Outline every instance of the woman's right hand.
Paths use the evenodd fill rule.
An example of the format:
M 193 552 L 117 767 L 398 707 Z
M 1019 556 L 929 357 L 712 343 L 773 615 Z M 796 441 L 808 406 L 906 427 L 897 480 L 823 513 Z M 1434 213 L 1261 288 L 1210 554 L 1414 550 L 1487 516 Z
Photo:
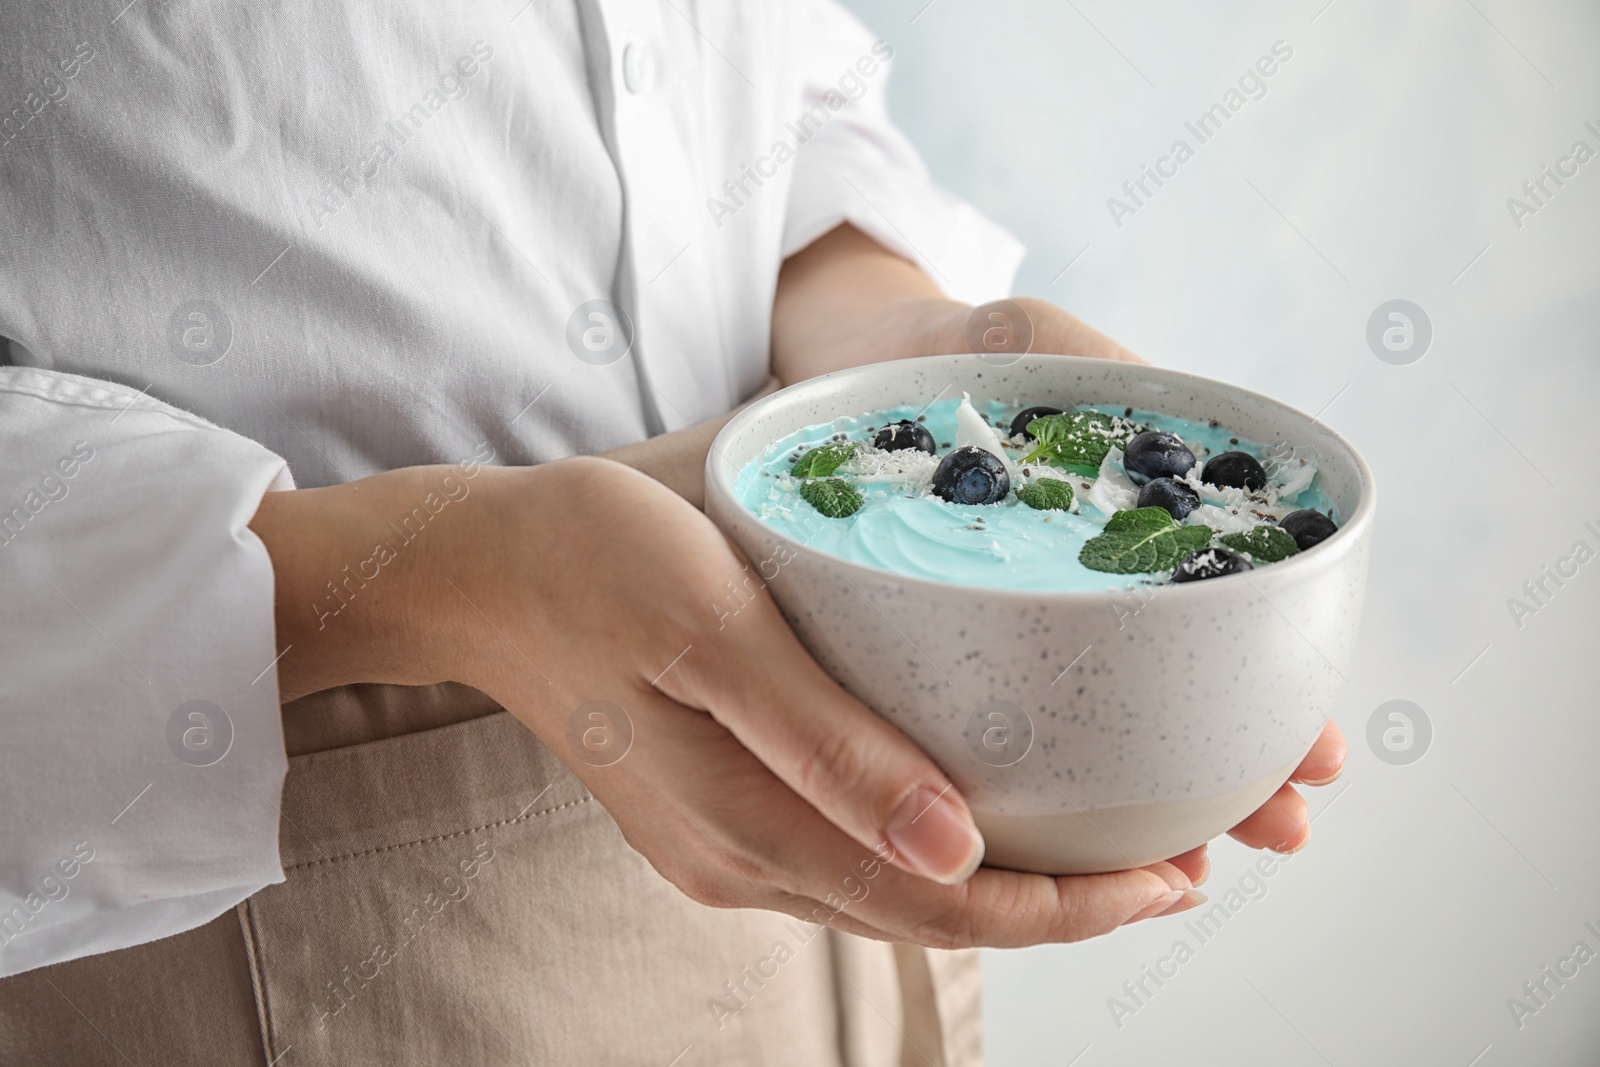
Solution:
M 977 868 L 983 845 L 964 802 L 944 773 L 905 736 L 842 690 L 806 653 L 741 555 L 702 513 L 647 476 L 608 460 L 584 457 L 531 468 L 477 468 L 461 494 L 351 602 L 345 613 L 316 632 L 292 607 L 338 573 L 341 552 L 325 543 L 332 527 L 355 554 L 455 468 L 410 468 L 328 490 L 270 494 L 255 522 L 279 573 L 281 642 L 295 645 L 279 666 L 285 697 L 350 681 L 465 682 L 494 697 L 562 758 L 608 810 L 631 845 L 692 899 L 718 907 L 762 907 L 871 937 L 940 947 L 1017 946 L 1095 936 L 1133 919 L 1183 910 L 1205 899 L 1191 889 L 1206 874 L 1205 848 L 1137 871 L 1059 878 Z M 624 755 L 584 745 L 584 730 L 632 729 Z

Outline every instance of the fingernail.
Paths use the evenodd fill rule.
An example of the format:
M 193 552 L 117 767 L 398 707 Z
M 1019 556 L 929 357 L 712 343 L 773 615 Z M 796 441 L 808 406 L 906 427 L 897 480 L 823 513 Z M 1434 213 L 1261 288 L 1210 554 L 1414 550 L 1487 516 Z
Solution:
M 1174 910 L 1187 910 L 1206 902 L 1209 898 L 1203 893 L 1193 890 L 1175 890 L 1166 894 L 1129 918 L 1126 922 L 1130 923 L 1162 915 Z
M 886 828 L 886 837 L 897 853 L 915 872 L 943 885 L 954 885 L 967 880 L 980 864 L 984 853 L 984 842 L 972 821 L 948 794 L 923 785 L 906 798 L 891 817 Z
M 1319 780 L 1299 779 L 1299 783 L 1309 786 L 1316 787 L 1328 785 L 1335 781 L 1342 775 L 1343 767 L 1341 766 L 1335 773 L 1328 777 Z
M 1295 854 L 1302 850 L 1309 843 L 1310 833 L 1297 845 L 1293 847 L 1287 847 L 1287 842 L 1283 845 L 1274 847 L 1270 850 L 1280 855 L 1287 856 Z

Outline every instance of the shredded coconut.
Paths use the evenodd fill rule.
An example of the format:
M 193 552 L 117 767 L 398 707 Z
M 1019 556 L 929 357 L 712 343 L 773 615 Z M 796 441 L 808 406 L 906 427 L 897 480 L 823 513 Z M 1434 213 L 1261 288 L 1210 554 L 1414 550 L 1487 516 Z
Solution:
M 839 470 L 855 477 L 859 483 L 899 486 L 915 497 L 930 492 L 932 475 L 939 462 L 939 457 L 914 449 L 883 451 L 863 442 L 855 450 Z
M 1113 446 L 1103 458 L 1098 476 L 1088 492 L 1088 500 L 1107 521 L 1116 511 L 1133 509 L 1137 505 L 1138 489 L 1123 470 L 1123 452 Z
M 1204 503 L 1183 519 L 1184 525 L 1204 525 L 1213 529 L 1217 534 L 1246 533 L 1258 524 L 1258 520 L 1244 511 Z

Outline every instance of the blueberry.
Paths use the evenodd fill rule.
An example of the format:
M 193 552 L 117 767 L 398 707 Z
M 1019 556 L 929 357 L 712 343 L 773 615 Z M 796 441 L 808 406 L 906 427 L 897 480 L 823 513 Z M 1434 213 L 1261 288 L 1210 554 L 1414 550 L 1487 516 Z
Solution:
M 1311 509 L 1301 509 L 1284 516 L 1279 522 L 1280 527 L 1290 534 L 1299 549 L 1304 551 L 1320 543 L 1337 531 L 1337 526 L 1328 516 Z
M 1141 490 L 1137 499 L 1137 507 L 1161 507 L 1168 511 L 1174 519 L 1180 522 L 1201 505 L 1200 497 L 1188 484 L 1169 477 L 1162 477 L 1151 480 Z
M 1026 428 L 1032 421 L 1046 416 L 1062 414 L 1062 409 L 1049 406 L 1034 406 L 1023 410 L 1014 419 L 1010 428 L 1010 434 L 1014 437 L 1020 435 L 1032 440 L 1032 435 L 1028 433 Z
M 873 440 L 874 447 L 886 451 L 917 450 L 932 455 L 936 450 L 932 435 L 923 425 L 909 420 L 902 420 L 878 430 Z
M 1208 548 L 1188 555 L 1179 562 L 1172 575 L 1173 582 L 1186 582 L 1206 579 L 1252 570 L 1252 564 L 1242 556 L 1223 548 Z
M 1173 434 L 1159 431 L 1146 431 L 1132 436 L 1124 451 L 1124 467 L 1129 477 L 1135 484 L 1142 485 L 1153 479 L 1168 477 L 1182 477 L 1195 465 L 1195 456 L 1182 440 Z
M 932 491 L 947 502 L 963 504 L 992 504 L 1004 499 L 1010 488 L 1009 475 L 1000 459 L 988 451 L 972 446 L 962 446 L 949 453 L 941 460 L 932 477 Z
M 1256 491 L 1264 488 L 1267 478 L 1264 468 L 1254 457 L 1239 451 L 1227 451 L 1219 454 L 1208 461 L 1201 472 L 1201 480 L 1212 485 Z

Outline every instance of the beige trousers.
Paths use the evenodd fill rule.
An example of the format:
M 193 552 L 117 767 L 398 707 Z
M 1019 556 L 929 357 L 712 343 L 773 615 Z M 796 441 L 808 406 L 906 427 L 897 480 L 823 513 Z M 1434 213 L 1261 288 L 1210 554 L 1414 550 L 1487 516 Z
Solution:
M 516 721 L 471 690 L 443 685 L 421 690 L 361 686 L 308 698 L 284 709 L 291 760 L 281 810 L 280 847 L 287 878 L 197 930 L 145 945 L 45 968 L 0 981 L 0 1064 L 9 1065 L 420 1065 L 803 1065 L 807 1067 L 967 1067 L 981 1062 L 977 955 L 875 943 L 764 911 L 710 909 L 688 900 L 626 845 L 612 819 L 561 762 Z

